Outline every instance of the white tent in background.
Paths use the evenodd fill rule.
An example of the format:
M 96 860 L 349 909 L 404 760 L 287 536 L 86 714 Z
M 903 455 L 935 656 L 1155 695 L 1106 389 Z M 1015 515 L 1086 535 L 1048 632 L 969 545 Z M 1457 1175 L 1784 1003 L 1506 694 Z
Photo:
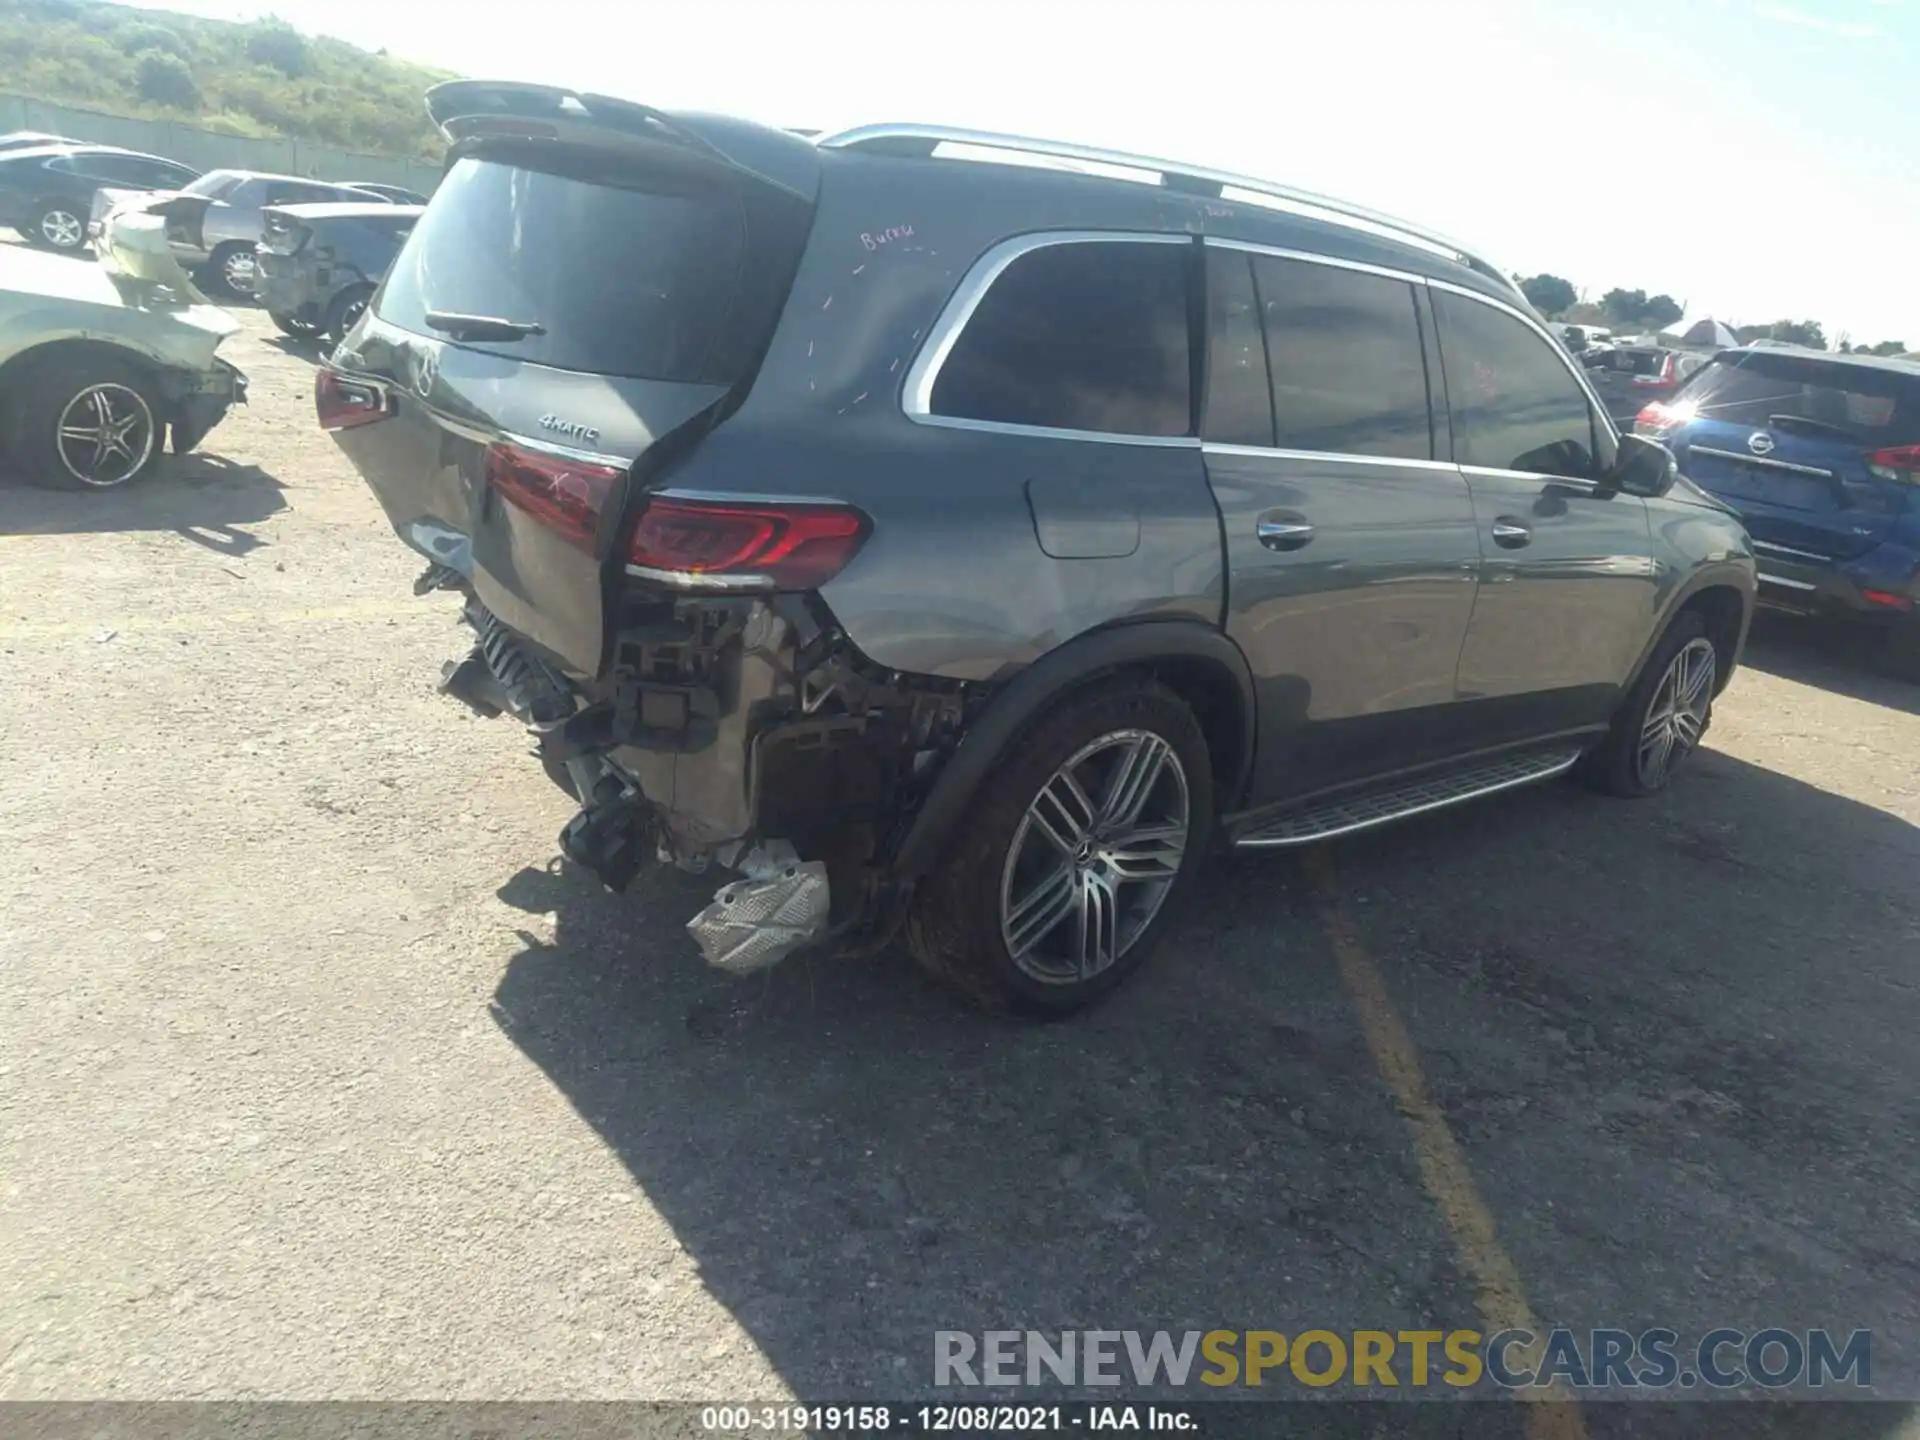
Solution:
M 1709 347 L 1731 348 L 1740 345 L 1737 337 L 1729 327 L 1714 319 L 1707 317 L 1690 322 L 1684 320 L 1666 328 L 1662 334 L 1682 344 Z

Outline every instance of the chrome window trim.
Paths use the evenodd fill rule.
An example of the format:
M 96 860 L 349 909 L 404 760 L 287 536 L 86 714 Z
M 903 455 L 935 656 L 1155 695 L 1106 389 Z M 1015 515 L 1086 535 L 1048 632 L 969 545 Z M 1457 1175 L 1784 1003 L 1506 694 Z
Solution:
M 1542 324 L 1512 305 L 1474 289 L 1438 279 L 1426 278 L 1423 283 L 1434 289 L 1439 289 L 1468 298 L 1502 312 L 1519 321 L 1541 338 L 1575 380 L 1578 387 L 1588 400 L 1590 409 L 1596 420 L 1612 437 L 1617 448 L 1621 433 L 1581 367 L 1576 364 L 1563 343 L 1555 340 Z M 1445 343 L 1442 336 L 1441 349 L 1444 367 Z
M 1754 548 L 1788 556 L 1810 560 L 1825 564 L 1831 563 L 1832 557 L 1760 540 L 1750 540 Z
M 1115 432 L 1101 432 L 929 414 L 908 413 L 908 418 L 924 425 L 988 433 L 1100 443 L 1167 448 L 1199 448 L 1203 442 L 1195 436 L 1162 436 Z
M 1256 446 L 1224 442 L 1202 442 L 1205 454 L 1214 454 L 1320 462 L 1360 464 L 1458 473 L 1463 468 L 1446 461 L 1387 456 L 1362 453 L 1335 452 Z
M 1198 437 L 1099 432 L 939 415 L 931 410 L 931 396 L 940 373 L 959 338 L 992 285 L 1020 257 L 1038 250 L 1068 244 L 1128 243 L 1191 246 L 1196 237 L 1183 233 L 1073 230 L 1035 232 L 1006 239 L 988 250 L 969 268 L 930 329 L 902 384 L 901 409 L 908 419 L 920 424 L 997 433 L 1161 446 L 1198 446 Z
M 1786 588 L 1802 591 L 1812 592 L 1817 590 L 1817 586 L 1812 583 L 1787 578 L 1758 570 L 1757 577 L 1760 582 L 1777 585 Z
M 1210 247 L 1297 261 L 1367 274 L 1415 285 L 1428 283 L 1428 277 L 1373 264 L 1280 247 L 1220 237 L 1205 237 L 1205 244 Z
M 1459 465 L 1461 472 L 1469 477 L 1478 475 L 1490 478 L 1513 479 L 1535 482 L 1547 482 L 1578 487 L 1591 491 L 1599 488 L 1599 482 L 1585 477 L 1573 477 L 1551 472 L 1523 471 L 1499 467 Z
M 1693 444 L 1688 447 L 1689 454 L 1700 454 L 1731 460 L 1764 468 L 1780 470 L 1830 480 L 1836 478 L 1834 471 L 1765 458 L 1748 452 L 1736 452 L 1703 445 Z

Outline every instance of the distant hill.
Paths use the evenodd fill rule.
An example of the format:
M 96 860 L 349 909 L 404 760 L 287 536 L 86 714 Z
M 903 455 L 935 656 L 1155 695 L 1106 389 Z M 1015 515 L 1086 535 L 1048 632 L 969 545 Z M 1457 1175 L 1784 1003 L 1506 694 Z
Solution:
M 278 20 L 241 24 L 90 0 L 0 0 L 0 86 L 25 96 L 133 116 L 178 120 L 228 134 L 308 140 L 370 153 L 439 159 L 439 138 L 425 116 L 422 93 L 451 74 L 366 51 L 337 40 L 304 35 Z

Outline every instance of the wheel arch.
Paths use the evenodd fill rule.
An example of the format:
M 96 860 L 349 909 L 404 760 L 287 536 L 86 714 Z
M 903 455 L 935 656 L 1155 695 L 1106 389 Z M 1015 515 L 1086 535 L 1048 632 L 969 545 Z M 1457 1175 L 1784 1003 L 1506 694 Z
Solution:
M 1665 635 L 1682 612 L 1700 613 L 1715 647 L 1717 663 L 1716 692 L 1724 690 L 1740 660 L 1753 610 L 1756 582 L 1750 570 L 1730 565 L 1703 568 L 1671 597 L 1657 626 L 1653 628 L 1621 694 L 1630 693 Z
M 1090 632 L 1049 652 L 1006 683 L 969 727 L 956 752 L 942 770 L 893 857 L 892 869 L 905 879 L 924 875 L 936 864 L 970 799 L 1023 734 L 1061 701 L 1123 673 L 1149 675 L 1167 686 L 1193 710 L 1208 744 L 1220 811 L 1231 810 L 1247 785 L 1252 770 L 1255 727 L 1255 694 L 1249 666 L 1237 646 L 1219 631 L 1197 621 L 1143 621 Z
M 156 402 L 166 404 L 165 377 L 170 367 L 146 352 L 126 345 L 82 337 L 69 337 L 43 342 L 9 357 L 0 367 L 0 395 L 12 394 L 23 376 L 68 360 L 108 359 L 134 367 L 154 384 Z

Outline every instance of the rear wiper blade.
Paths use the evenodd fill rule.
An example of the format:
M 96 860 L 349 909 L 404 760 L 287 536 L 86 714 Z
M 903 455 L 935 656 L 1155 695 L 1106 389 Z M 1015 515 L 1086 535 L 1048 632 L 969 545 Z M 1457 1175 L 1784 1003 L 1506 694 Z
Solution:
M 1767 421 L 1770 427 L 1792 429 L 1799 428 L 1832 435 L 1851 441 L 1859 442 L 1860 438 L 1855 432 L 1841 425 L 1792 413 L 1770 414 Z
M 519 321 L 497 317 L 430 310 L 423 315 L 426 326 L 463 340 L 486 341 L 510 341 L 546 334 L 545 327 L 537 322 Z

